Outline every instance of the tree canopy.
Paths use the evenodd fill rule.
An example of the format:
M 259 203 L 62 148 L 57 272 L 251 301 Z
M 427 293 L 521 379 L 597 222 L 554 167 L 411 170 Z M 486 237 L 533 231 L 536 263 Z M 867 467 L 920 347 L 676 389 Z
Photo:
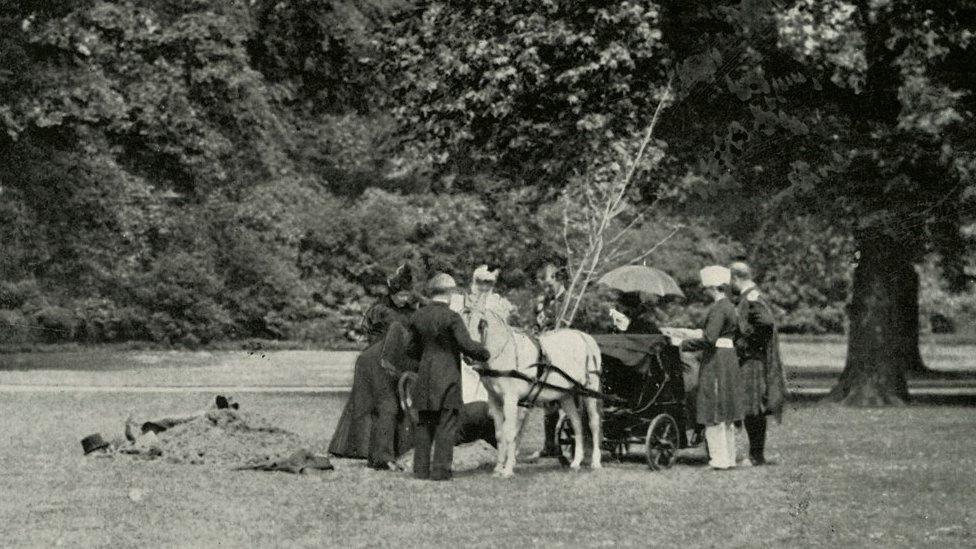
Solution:
M 744 253 L 759 267 L 787 331 L 850 331 L 853 346 L 923 371 L 917 351 L 918 324 L 946 308 L 970 315 L 958 296 L 971 292 L 975 157 L 973 7 L 970 2 L 759 0 L 694 2 L 576 1 L 242 0 L 220 3 L 191 0 L 0 3 L 0 239 L 0 319 L 11 339 L 200 341 L 246 337 L 306 338 L 355 330 L 358 316 L 400 260 L 464 275 L 482 261 L 504 266 L 502 285 L 529 303 L 534 270 L 546 262 L 575 266 L 572 250 L 587 234 L 585 215 L 589 184 L 627 174 L 626 160 L 659 110 L 658 124 L 612 229 L 633 228 L 633 235 L 613 241 L 620 261 L 642 256 L 649 243 L 682 228 L 648 259 L 693 287 L 695 266 Z M 579 325 L 599 327 L 587 301 Z M 885 392 L 902 395 L 897 374 Z M 675 321 L 692 322 L 695 307 Z M 880 339 L 865 336 L 881 326 Z

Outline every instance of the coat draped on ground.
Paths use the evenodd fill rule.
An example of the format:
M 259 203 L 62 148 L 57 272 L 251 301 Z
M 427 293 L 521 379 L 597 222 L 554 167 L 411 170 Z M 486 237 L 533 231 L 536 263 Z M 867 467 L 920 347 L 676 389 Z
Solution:
M 720 299 L 710 307 L 703 326 L 703 339 L 689 340 L 682 343 L 682 350 L 702 350 L 702 355 L 696 404 L 696 419 L 699 424 L 709 425 L 742 420 L 745 414 L 745 409 L 738 357 L 734 348 L 721 346 L 719 340 L 730 343 L 736 337 L 738 326 L 736 307 L 727 299 Z
M 780 420 L 782 413 L 786 391 L 775 321 L 770 303 L 754 286 L 743 293 L 737 307 L 739 327 L 739 335 L 735 343 L 740 361 L 745 411 L 746 415 L 772 415 Z

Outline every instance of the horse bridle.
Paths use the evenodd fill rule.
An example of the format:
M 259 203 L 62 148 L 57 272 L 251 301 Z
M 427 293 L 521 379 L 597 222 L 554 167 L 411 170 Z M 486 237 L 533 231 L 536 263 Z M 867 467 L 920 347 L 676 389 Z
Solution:
M 479 321 L 477 330 L 480 337 L 480 343 L 485 344 L 488 321 L 484 316 L 488 314 L 493 314 L 497 320 L 501 321 L 501 317 L 492 311 L 485 309 L 478 309 L 478 311 L 483 317 Z M 515 338 L 514 331 L 509 328 L 507 337 L 505 342 L 495 356 L 501 355 L 507 349 L 510 344 L 514 346 L 515 342 Z M 462 316 L 467 316 L 472 317 L 475 311 L 470 307 L 466 307 L 462 312 Z M 515 356 L 516 370 L 519 370 L 519 354 L 516 348 Z M 508 326 L 502 320 L 503 325 Z

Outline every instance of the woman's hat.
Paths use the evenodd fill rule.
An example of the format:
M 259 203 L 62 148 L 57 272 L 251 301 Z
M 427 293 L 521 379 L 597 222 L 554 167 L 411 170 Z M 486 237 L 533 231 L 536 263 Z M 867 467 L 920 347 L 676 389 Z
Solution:
M 500 270 L 498 269 L 490 271 L 488 265 L 481 265 L 474 271 L 472 279 L 475 281 L 496 282 L 498 278 Z
M 427 288 L 429 293 L 432 295 L 442 294 L 456 290 L 457 286 L 456 282 L 453 277 L 445 273 L 438 273 L 431 278 L 428 282 Z
M 412 270 L 409 264 L 404 264 L 399 266 L 391 277 L 387 279 L 387 284 L 391 292 L 394 293 L 410 289 L 413 283 L 413 279 Z
M 85 456 L 95 451 L 106 448 L 110 445 L 108 442 L 104 440 L 100 434 L 96 433 L 88 436 L 82 439 L 81 442 Z
M 721 266 L 709 266 L 701 269 L 700 274 L 702 285 L 706 287 L 716 287 L 730 284 L 731 280 L 731 273 L 728 268 Z

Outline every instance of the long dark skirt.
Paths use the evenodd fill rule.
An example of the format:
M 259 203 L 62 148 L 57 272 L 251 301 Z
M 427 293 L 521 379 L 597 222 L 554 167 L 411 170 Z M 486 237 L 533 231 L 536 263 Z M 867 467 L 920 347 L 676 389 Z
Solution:
M 742 420 L 745 414 L 745 406 L 738 358 L 734 349 L 714 348 L 704 351 L 701 365 L 697 397 L 696 416 L 697 422 L 706 426 Z
M 332 438 L 328 451 L 332 455 L 350 458 L 366 459 L 369 455 L 370 437 L 376 403 L 370 388 L 374 377 L 388 375 L 381 365 L 381 359 L 384 352 L 383 340 L 380 340 L 362 352 L 356 362 L 352 389 Z M 401 455 L 412 447 L 410 436 L 411 427 L 409 418 L 401 412 L 398 416 L 398 422 L 393 446 L 397 455 Z
M 330 443 L 328 453 L 339 457 L 367 459 L 369 455 L 373 414 L 376 407 L 370 387 L 375 376 L 388 375 L 381 365 L 381 360 L 385 359 L 399 370 L 412 370 L 410 360 L 404 356 L 403 327 L 395 323 L 388 332 L 387 337 L 376 342 L 361 353 L 356 362 L 352 389 Z M 485 402 L 466 403 L 461 413 L 458 433 L 458 444 L 483 439 L 495 446 L 494 425 Z M 412 448 L 414 427 L 410 416 L 400 411 L 393 446 L 398 457 Z M 386 338 L 390 339 L 384 344 Z

